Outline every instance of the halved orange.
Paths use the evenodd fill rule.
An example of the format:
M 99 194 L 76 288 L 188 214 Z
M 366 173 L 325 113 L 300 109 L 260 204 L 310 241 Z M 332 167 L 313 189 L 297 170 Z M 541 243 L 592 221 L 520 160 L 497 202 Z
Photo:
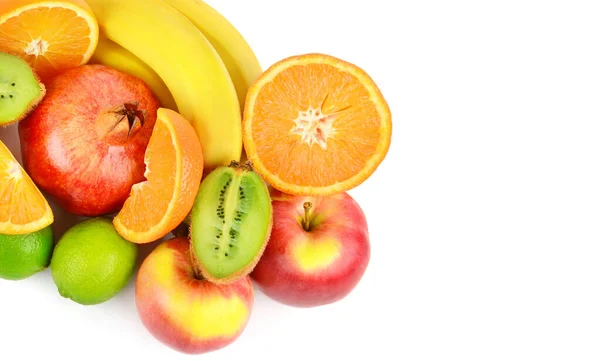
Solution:
M 153 242 L 165 236 L 183 222 L 193 206 L 203 173 L 204 163 L 201 144 L 190 122 L 174 111 L 166 108 L 158 108 L 157 119 L 145 153 L 146 173 L 146 180 L 133 186 L 130 194 L 122 208 L 113 220 L 113 224 L 120 235 L 131 242 L 140 244 Z
M 25 234 L 38 231 L 48 226 L 53 223 L 54 219 L 53 213 L 46 199 L 4 143 L 0 141 L 0 234 Z
M 326 54 L 303 54 L 281 60 L 266 70 L 249 90 L 244 112 L 243 137 L 245 151 L 254 168 L 272 187 L 289 194 L 304 195 L 326 195 L 346 191 L 357 186 L 370 177 L 386 156 L 390 145 L 392 126 L 390 109 L 381 92 L 371 77 L 363 70 L 354 64 Z
M 0 51 L 11 53 L 23 58 L 32 66 L 43 82 L 47 81 L 51 77 L 71 68 L 87 63 L 91 57 L 98 43 L 99 29 L 95 16 L 88 4 L 83 0 L 0 0 Z

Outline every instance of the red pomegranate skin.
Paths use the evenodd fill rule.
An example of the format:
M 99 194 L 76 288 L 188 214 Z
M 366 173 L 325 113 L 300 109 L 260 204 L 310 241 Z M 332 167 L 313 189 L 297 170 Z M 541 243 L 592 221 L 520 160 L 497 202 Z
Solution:
M 160 104 L 146 83 L 139 79 L 109 67 L 97 64 L 76 67 L 53 78 L 46 84 L 47 94 L 39 106 L 18 125 L 24 167 L 36 184 L 54 199 L 57 204 L 70 213 L 88 217 L 110 214 L 118 211 L 128 196 L 133 185 L 144 180 L 145 165 L 144 156 L 156 119 L 156 113 Z M 99 127 L 107 130 L 121 118 L 114 113 L 110 116 L 100 116 L 105 112 L 127 103 L 138 103 L 137 109 L 145 113 L 143 125 L 133 126 L 131 134 L 127 118 L 120 122 L 116 128 L 108 132 L 98 132 Z

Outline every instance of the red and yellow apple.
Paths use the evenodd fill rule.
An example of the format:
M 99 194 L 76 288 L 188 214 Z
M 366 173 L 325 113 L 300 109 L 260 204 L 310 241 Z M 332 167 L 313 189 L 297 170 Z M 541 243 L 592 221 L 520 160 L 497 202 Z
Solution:
M 247 276 L 231 284 L 219 285 L 211 283 L 196 276 L 190 253 L 190 244 L 188 238 L 178 237 L 164 242 L 154 249 L 141 265 L 136 281 L 136 306 L 142 322 L 148 330 L 155 338 L 171 348 L 185 354 L 202 354 L 220 349 L 230 344 L 238 338 L 245 328 L 251 314 L 254 300 L 254 294 L 251 278 Z
M 145 165 L 144 161 L 145 151 L 154 127 L 159 103 L 148 86 L 140 79 L 106 66 L 96 64 L 80 66 L 69 70 L 53 78 L 46 84 L 47 90 L 46 96 L 30 116 L 21 121 L 18 126 L 24 165 L 27 172 L 39 187 L 54 198 L 57 204 L 74 215 L 97 216 L 116 212 L 126 200 L 133 185 L 144 180 Z
M 297 307 L 316 307 L 336 302 L 344 298 L 357 286 L 367 268 L 370 258 L 370 242 L 365 214 L 355 200 L 346 192 L 330 196 L 310 197 L 285 194 L 276 190 L 271 190 L 273 209 L 273 226 L 270 239 L 262 257 L 251 274 L 259 287 L 269 297 L 284 304 Z

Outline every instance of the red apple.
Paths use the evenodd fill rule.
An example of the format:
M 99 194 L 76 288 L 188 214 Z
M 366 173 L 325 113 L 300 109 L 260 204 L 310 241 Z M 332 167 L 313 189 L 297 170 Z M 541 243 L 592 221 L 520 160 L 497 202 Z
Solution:
M 343 193 L 325 197 L 292 196 L 273 189 L 271 194 L 273 207 L 273 226 L 270 239 L 262 257 L 250 275 L 266 295 L 284 304 L 297 307 L 314 307 L 334 303 L 346 297 L 358 284 L 367 268 L 370 258 L 370 243 L 366 217 L 357 202 L 347 193 Z
M 190 244 L 188 238 L 178 237 L 166 241 L 153 250 L 141 265 L 136 282 L 136 304 L 139 315 L 144 325 L 155 338 L 171 348 L 185 354 L 202 354 L 220 349 L 230 344 L 238 338 L 245 328 L 251 314 L 254 301 L 254 292 L 250 277 L 246 276 L 231 284 L 225 285 L 217 285 L 196 276 L 190 253 Z
M 133 185 L 144 180 L 144 154 L 156 120 L 156 114 L 159 104 L 151 90 L 142 80 L 103 65 L 85 65 L 71 69 L 53 78 L 46 84 L 48 94 L 30 116 L 18 124 L 24 168 L 39 187 L 53 197 L 60 206 L 72 214 L 84 216 L 98 216 L 118 211 L 128 196 Z

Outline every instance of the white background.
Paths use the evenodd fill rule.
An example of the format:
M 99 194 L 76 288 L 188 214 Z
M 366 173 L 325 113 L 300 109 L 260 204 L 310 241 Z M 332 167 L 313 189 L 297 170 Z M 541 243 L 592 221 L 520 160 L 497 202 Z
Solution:
M 370 179 L 350 192 L 367 213 L 372 243 L 372 259 L 364 278 L 351 295 L 336 304 L 314 309 L 296 309 L 278 304 L 257 291 L 255 307 L 245 332 L 235 343 L 219 351 L 196 357 L 183 356 L 163 346 L 148 334 L 136 316 L 132 284 L 113 300 L 99 306 L 85 307 L 60 298 L 47 271 L 21 282 L 0 281 L 0 360 L 40 359 L 85 360 L 235 360 L 345 360 L 355 356 L 362 360 L 576 360 L 600 360 L 600 21 L 597 1 L 425 1 L 329 1 L 221 0 L 208 2 L 225 15 L 246 36 L 265 68 L 281 58 L 306 52 L 325 52 L 358 64 L 374 78 L 391 106 L 393 117 L 393 141 L 386 159 Z

